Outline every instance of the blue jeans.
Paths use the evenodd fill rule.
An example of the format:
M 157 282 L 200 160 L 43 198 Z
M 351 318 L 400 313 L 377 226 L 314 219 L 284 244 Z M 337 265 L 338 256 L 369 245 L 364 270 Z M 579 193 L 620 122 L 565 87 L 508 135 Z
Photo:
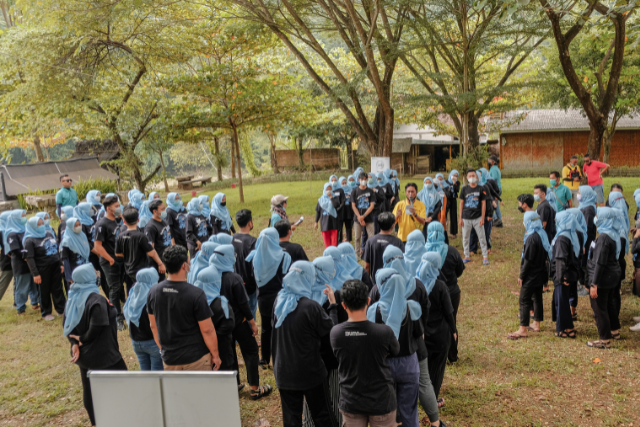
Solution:
M 257 308 L 257 302 L 258 304 L 257 296 L 257 292 L 252 293 L 254 294 L 248 295 L 248 303 L 251 311 L 254 318 L 255 319 Z
M 136 341 L 132 340 L 132 347 L 139 361 L 141 371 L 160 371 L 164 370 L 163 363 L 160 353 L 160 351 L 154 339 L 146 341 Z
M 39 286 L 34 283 L 32 275 L 29 273 L 14 276 L 14 297 L 18 313 L 23 313 L 26 309 L 27 300 L 30 299 L 32 306 L 38 305 L 40 302 Z

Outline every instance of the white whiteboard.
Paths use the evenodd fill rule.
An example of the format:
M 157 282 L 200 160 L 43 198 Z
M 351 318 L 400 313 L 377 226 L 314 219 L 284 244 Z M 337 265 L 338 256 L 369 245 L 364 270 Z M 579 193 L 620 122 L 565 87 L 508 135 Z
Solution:
M 371 171 L 374 173 L 380 173 L 384 171 L 385 169 L 389 169 L 390 167 L 390 158 L 388 157 L 371 157 Z

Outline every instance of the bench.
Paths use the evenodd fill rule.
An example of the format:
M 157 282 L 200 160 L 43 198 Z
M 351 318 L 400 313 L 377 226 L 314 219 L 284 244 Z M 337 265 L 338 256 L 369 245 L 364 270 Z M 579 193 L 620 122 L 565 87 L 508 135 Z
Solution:
M 205 178 L 193 179 L 195 180 L 182 181 L 178 181 L 178 189 L 181 190 L 189 190 L 194 188 L 194 184 L 200 184 L 200 186 L 204 186 L 205 183 L 209 183 L 212 181 L 212 177 L 203 177 Z
M 189 176 L 185 176 L 177 177 L 175 178 L 178 183 L 192 180 L 194 177 L 194 175 L 187 175 Z

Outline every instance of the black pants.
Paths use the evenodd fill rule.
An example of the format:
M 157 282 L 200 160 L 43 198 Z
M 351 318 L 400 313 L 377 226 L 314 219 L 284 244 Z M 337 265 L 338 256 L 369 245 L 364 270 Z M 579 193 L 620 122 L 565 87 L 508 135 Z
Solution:
M 103 259 L 99 260 L 109 288 L 109 301 L 116 309 L 118 314 L 122 314 L 120 299 L 121 295 L 120 294 L 123 288 L 122 281 L 121 265 L 116 262 L 111 266 L 108 261 Z
M 458 360 L 458 350 L 459 332 L 458 334 L 457 339 L 451 341 L 451 343 L 448 354 L 448 360 L 453 363 Z M 451 301 L 453 308 L 453 316 L 457 326 L 457 313 L 459 308 L 461 297 L 461 292 L 457 292 L 459 293 L 450 296 Z
M 232 333 L 232 337 L 238 344 L 244 360 L 247 373 L 247 380 L 250 386 L 259 386 L 259 368 L 258 364 L 259 360 L 259 355 L 258 346 L 250 325 L 246 320 L 236 326 Z M 233 352 L 233 369 L 238 371 L 237 377 L 237 381 L 240 385 L 239 369 L 236 349 L 234 345 Z
M 452 337 L 449 333 L 443 335 L 443 344 L 441 351 L 429 351 L 429 346 L 427 346 L 428 352 L 428 366 L 429 374 L 436 397 L 439 397 L 439 392 L 443 382 L 446 366 L 447 358 Z
M 575 308 L 577 308 L 579 299 L 578 296 L 578 290 L 577 292 L 578 287 L 578 283 L 576 282 L 577 283 L 572 283 L 571 282 L 569 291 L 570 293 L 569 299 L 570 305 L 570 307 Z
M 346 241 L 350 242 L 353 240 L 352 236 L 353 222 L 353 218 L 344 218 L 343 221 L 342 225 L 344 226 L 345 234 L 343 234 L 343 229 L 341 225 L 339 229 L 338 230 L 338 244 L 342 243 L 343 240 L 345 240 L 344 238 L 346 235 Z
M 613 296 L 618 291 L 614 288 L 607 289 L 597 288 L 598 297 L 595 299 L 590 299 L 595 318 L 600 340 L 607 340 L 611 339 L 611 330 L 620 330 L 620 324 Z
M 187 243 L 188 250 L 189 254 L 190 260 L 193 260 L 197 252 L 197 246 L 190 244 L 192 243 Z
M 94 254 L 95 253 L 90 253 L 90 259 L 89 259 L 95 270 L 100 272 L 100 276 L 99 285 L 103 292 L 108 299 L 110 294 L 108 285 L 106 279 L 106 277 L 100 264 L 100 257 Z
M 528 327 L 530 324 L 530 312 L 533 306 L 534 316 L 534 320 L 541 323 L 544 319 L 543 300 L 542 294 L 543 286 L 523 286 L 520 290 L 519 304 L 520 308 L 520 326 Z
M 303 408 L 304 400 L 307 402 L 313 421 L 316 426 L 329 427 L 337 427 L 337 422 L 333 414 L 328 393 L 328 387 L 326 382 L 315 387 L 305 390 L 291 390 L 279 389 L 281 400 L 283 416 L 283 427 L 302 427 Z
M 64 312 L 66 301 L 62 283 L 62 277 L 60 263 L 57 262 L 44 267 L 37 266 L 41 279 L 40 289 L 41 297 L 41 314 L 43 317 L 52 314 L 52 308 L 54 308 L 58 314 L 62 315 Z
M 270 363 L 271 355 L 272 314 L 275 301 L 277 296 L 261 299 L 259 295 L 258 300 L 258 306 L 261 316 L 261 349 L 262 359 L 268 364 Z
M 217 336 L 219 356 L 221 361 L 220 371 L 234 371 L 234 357 L 235 353 L 234 342 L 231 334 L 216 334 Z
M 626 265 L 625 252 L 624 247 L 629 244 L 626 239 L 621 239 L 621 249 L 619 259 L 619 263 L 621 270 L 620 278 L 617 286 L 613 296 L 612 297 L 614 301 L 617 315 L 616 318 L 618 318 L 620 313 L 621 305 L 621 294 L 620 294 L 622 282 L 626 276 Z M 617 329 L 612 327 L 612 331 Z
M 458 209 L 457 203 L 457 199 L 453 198 L 447 198 L 447 209 L 449 212 L 449 219 L 448 223 L 449 223 L 450 232 L 453 236 L 458 234 L 458 228 L 457 207 Z
M 90 383 L 89 377 L 87 375 L 88 369 L 80 368 L 81 378 L 83 390 L 83 399 L 84 405 L 90 419 L 92 427 L 96 425 L 93 404 Z M 101 370 L 128 371 L 127 366 L 123 359 L 120 359 L 120 361 L 113 365 L 109 367 L 99 369 Z
M 570 330 L 574 329 L 574 326 L 571 313 L 569 300 L 570 296 L 570 290 L 571 282 L 569 286 L 565 285 L 558 285 L 554 286 L 552 312 L 552 318 L 556 323 L 556 331 L 559 332 L 569 329 Z

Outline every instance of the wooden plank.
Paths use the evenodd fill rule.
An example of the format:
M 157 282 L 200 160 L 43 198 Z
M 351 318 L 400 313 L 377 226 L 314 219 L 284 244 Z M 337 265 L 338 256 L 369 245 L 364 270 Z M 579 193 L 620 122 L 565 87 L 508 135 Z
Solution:
M 193 175 L 187 175 L 189 176 L 185 176 L 177 177 L 175 178 L 177 182 L 190 181 L 195 176 Z

